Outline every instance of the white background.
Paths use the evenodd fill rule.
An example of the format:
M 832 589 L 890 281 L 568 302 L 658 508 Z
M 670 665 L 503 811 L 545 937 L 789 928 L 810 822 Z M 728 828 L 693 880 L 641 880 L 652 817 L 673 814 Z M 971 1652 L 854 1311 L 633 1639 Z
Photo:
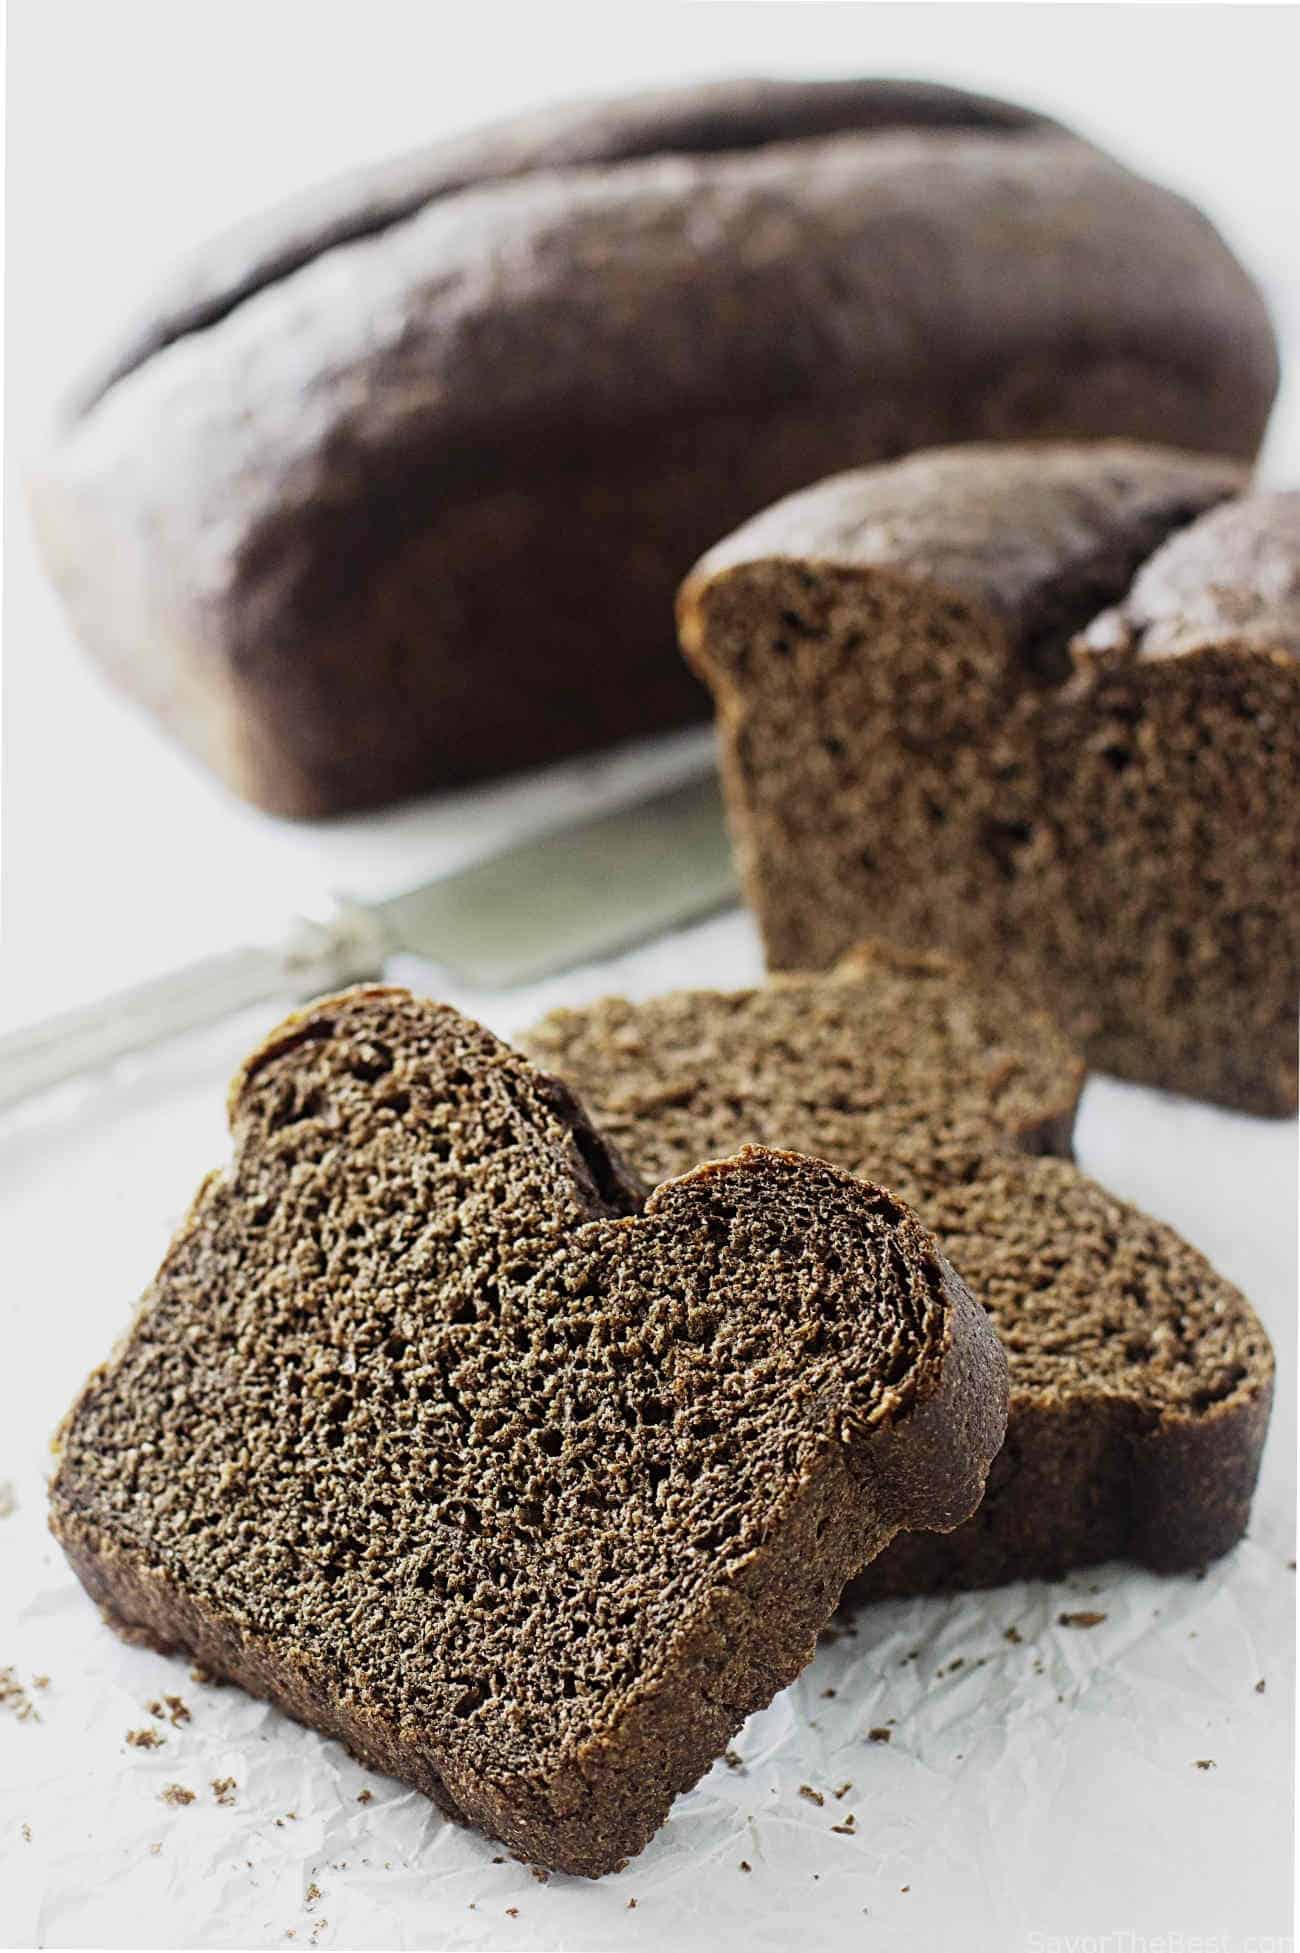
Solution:
M 336 1750 L 238 1698 L 196 1689 L 160 1658 L 122 1649 L 102 1631 L 42 1533 L 43 1442 L 83 1372 L 118 1332 L 201 1171 L 221 1154 L 221 1078 L 259 1026 L 251 1019 L 0 1126 L 0 1479 L 17 1487 L 18 1511 L 0 1522 L 0 1665 L 53 1677 L 38 1725 L 0 1712 L 0 1944 L 561 1946 L 754 1944 L 1030 1946 L 1032 1933 L 1280 1933 L 1287 1929 L 1294 1445 L 1294 1132 L 1096 1080 L 1086 1095 L 1079 1150 L 1087 1168 L 1184 1228 L 1257 1302 L 1280 1350 L 1279 1403 L 1250 1541 L 1202 1582 L 1159 1582 L 1113 1568 L 1065 1587 L 883 1609 L 741 1736 L 746 1771 L 717 1769 L 627 1875 L 596 1888 L 535 1882 L 391 1784 L 357 1807 L 362 1774 Z M 1266 284 L 1295 365 L 1300 308 L 1296 223 L 1298 12 L 1266 8 L 422 5 L 11 0 L 10 25 L 2 1017 L 26 1015 L 235 938 L 327 885 L 380 889 L 668 771 L 701 742 L 311 830 L 273 822 L 235 804 L 102 688 L 71 643 L 32 556 L 20 480 L 55 396 L 154 276 L 201 236 L 322 174 L 543 97 L 733 72 L 925 74 L 1036 101 L 1203 202 Z M 524 997 L 466 1000 L 506 1034 L 560 998 L 758 974 L 749 924 L 738 915 Z M 196 1719 L 152 1756 L 121 1742 L 161 1687 L 185 1693 Z M 1300 402 L 1291 380 L 1264 461 L 1270 479 L 1300 481 Z M 796 1788 L 853 1779 L 857 1835 L 846 1839 Z M 156 1798 L 172 1779 L 205 1788 L 199 1804 L 172 1814 Z M 1108 1613 L 1088 1634 L 1053 1625 L 1071 1603 Z M 236 1809 L 216 1808 L 206 1783 L 228 1773 L 241 1780 Z M 894 1742 L 871 1748 L 861 1732 L 893 1715 Z

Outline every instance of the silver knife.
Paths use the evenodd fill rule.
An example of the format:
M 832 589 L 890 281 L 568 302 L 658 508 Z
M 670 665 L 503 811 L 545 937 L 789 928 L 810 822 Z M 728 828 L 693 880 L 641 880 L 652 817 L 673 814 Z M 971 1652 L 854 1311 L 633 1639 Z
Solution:
M 323 915 L 295 917 L 278 941 L 239 947 L 0 1036 L 0 1107 L 78 1075 L 269 999 L 304 999 L 381 975 L 388 957 L 407 952 L 433 963 L 456 985 L 502 991 L 607 955 L 724 907 L 737 896 L 716 775 L 710 774 L 504 851 L 447 877 L 370 904 L 337 897 Z

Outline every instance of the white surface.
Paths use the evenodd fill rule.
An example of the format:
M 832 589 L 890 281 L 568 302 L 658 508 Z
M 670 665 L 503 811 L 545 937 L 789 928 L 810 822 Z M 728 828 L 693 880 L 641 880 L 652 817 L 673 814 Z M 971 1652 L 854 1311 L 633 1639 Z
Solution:
M 247 1020 L 7 1121 L 0 1133 L 0 1478 L 15 1485 L 18 1509 L 0 1522 L 0 1666 L 52 1677 L 35 1723 L 0 1708 L 0 1945 L 486 1947 L 716 1946 L 1031 1947 L 1082 1933 L 1278 1935 L 1289 1930 L 1290 1724 L 1294 1602 L 1295 1132 L 1097 1080 L 1086 1093 L 1079 1148 L 1088 1170 L 1178 1225 L 1253 1297 L 1279 1349 L 1279 1398 L 1249 1541 L 1203 1581 L 1161 1581 L 1112 1567 L 1063 1586 L 882 1608 L 820 1654 L 799 1685 L 741 1732 L 742 1772 L 719 1765 L 628 1873 L 594 1887 L 534 1879 L 406 1792 L 240 1695 L 191 1685 L 182 1666 L 121 1646 L 101 1628 L 43 1530 L 45 1441 L 83 1374 L 123 1326 L 200 1174 L 223 1155 L 223 1079 L 265 1020 Z M 324 883 L 377 891 L 673 770 L 699 750 L 697 734 L 666 748 L 365 820 L 290 829 L 234 805 L 98 685 L 77 656 L 35 566 L 15 484 L 53 395 L 141 284 L 191 238 L 324 171 L 544 94 L 735 70 L 922 72 L 1038 99 L 1202 198 L 1252 258 L 1286 322 L 1300 318 L 1294 224 L 1296 11 L 791 7 L 499 9 L 26 2 L 12 6 L 3 1001 L 6 1016 L 67 1002 L 256 928 Z M 737 915 L 518 998 L 461 998 L 506 1035 L 555 1001 L 758 974 L 750 926 Z M 184 1695 L 195 1718 L 152 1753 L 123 1744 L 161 1691 Z M 1300 414 L 1291 388 L 1266 463 L 1274 479 L 1300 479 Z M 1108 1615 L 1090 1632 L 1055 1627 L 1058 1612 L 1085 1605 Z M 176 1812 L 157 1800 L 173 1780 L 200 1794 Z M 235 1806 L 216 1806 L 210 1779 L 237 1778 Z M 820 1809 L 797 1790 L 854 1787 Z M 889 1746 L 863 1739 L 894 1717 Z M 853 1837 L 829 1828 L 852 1810 Z

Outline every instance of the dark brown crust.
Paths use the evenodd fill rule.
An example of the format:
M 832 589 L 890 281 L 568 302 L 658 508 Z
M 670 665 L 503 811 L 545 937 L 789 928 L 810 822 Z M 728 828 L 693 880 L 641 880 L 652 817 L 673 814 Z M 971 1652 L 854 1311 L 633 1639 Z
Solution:
M 1114 444 L 949 450 L 830 480 L 767 511 L 710 553 L 681 590 L 682 647 L 715 693 L 730 814 L 746 888 L 775 968 L 825 967 L 866 929 L 953 951 L 980 973 L 1044 998 L 1099 1068 L 1267 1115 L 1296 1108 L 1296 996 L 1300 981 L 1300 815 L 1295 738 L 1300 611 L 1300 496 L 1230 497 L 1243 481 L 1221 462 Z
M 1022 130 L 1055 128 L 1049 118 L 1001 100 L 924 81 L 881 79 L 797 82 L 743 79 L 647 91 L 634 96 L 549 105 L 335 177 L 215 237 L 179 268 L 76 391 L 68 416 L 85 413 L 106 390 L 176 339 L 217 322 L 238 305 L 328 250 L 378 234 L 433 202 L 471 187 L 545 171 L 620 162 L 661 154 L 707 155 L 739 152 L 777 142 L 899 127 Z
M 1250 494 L 1225 504 L 1171 539 L 1146 562 L 1120 605 L 1098 617 L 1074 643 L 1075 660 L 1085 673 L 1117 660 L 1165 658 L 1230 647 L 1300 660 L 1300 490 Z
M 1266 1386 L 1204 1416 L 1155 1418 L 1135 1405 L 1099 1399 L 1048 1405 L 1013 1399 L 1006 1443 L 990 1474 L 984 1500 L 970 1522 L 940 1540 L 920 1533 L 903 1535 L 845 1588 L 845 1608 L 912 1594 L 983 1588 L 1023 1579 L 1051 1579 L 1112 1559 L 1125 1559 L 1165 1575 L 1196 1570 L 1231 1550 L 1245 1534 L 1273 1397 L 1271 1377 Z
M 1129 433 L 1248 456 L 1260 440 L 1277 379 L 1272 333 L 1255 289 L 1199 214 L 1073 139 L 1013 110 L 949 96 L 856 83 L 826 95 L 681 98 L 666 113 L 666 146 L 699 141 L 703 154 L 651 153 L 656 107 L 583 115 L 548 139 L 496 131 L 469 164 L 420 163 L 402 190 L 373 185 L 239 246 L 108 367 L 139 363 L 67 429 L 32 485 L 44 554 L 89 647 L 113 676 L 238 791 L 280 813 L 317 816 L 532 762 L 699 716 L 703 701 L 669 646 L 670 595 L 684 568 L 717 530 L 831 468 L 944 440 Z M 298 258 L 352 225 L 363 233 L 320 257 Z M 860 133 L 768 141 L 849 122 Z M 234 295 L 278 277 L 221 317 Z
M 116 1626 L 165 1648 L 183 1647 L 214 1673 L 234 1680 L 435 1798 L 448 1814 L 486 1829 L 535 1862 L 591 1877 L 612 1870 L 653 1836 L 675 1794 L 696 1780 L 749 1713 L 792 1679 L 807 1660 L 847 1578 L 903 1526 L 959 1524 L 974 1509 L 1005 1428 L 1006 1363 L 983 1313 L 900 1204 L 827 1166 L 760 1149 L 705 1166 L 656 1190 L 641 1212 L 618 1218 L 634 1191 L 567 1089 L 542 1075 L 539 1097 L 574 1133 L 572 1180 L 583 1234 L 607 1228 L 613 1255 L 622 1229 L 662 1230 L 704 1208 L 716 1191 L 759 1179 L 773 1200 L 788 1175 L 814 1190 L 819 1204 L 843 1200 L 884 1217 L 935 1307 L 924 1352 L 867 1406 L 848 1396 L 832 1418 L 815 1401 L 816 1438 L 765 1511 L 753 1544 L 701 1589 L 702 1595 L 628 1690 L 610 1694 L 583 1741 L 539 1752 L 531 1769 L 485 1774 L 467 1743 L 364 1707 L 338 1673 L 300 1646 L 272 1639 L 225 1608 L 218 1592 L 199 1596 L 140 1539 L 129 1545 L 96 1508 L 96 1490 L 73 1469 L 78 1421 L 111 1382 L 113 1364 L 94 1375 L 63 1428 L 61 1463 L 51 1489 L 51 1523 L 80 1579 Z M 268 1107 L 291 1081 L 295 1052 L 335 1036 L 369 1062 L 369 1011 L 415 1009 L 440 1014 L 388 989 L 372 986 L 316 1004 L 288 1021 L 244 1066 L 231 1089 L 232 1117 L 239 1122 L 250 1094 L 264 1088 Z M 220 1180 L 206 1182 L 158 1278 L 161 1289 L 189 1237 L 203 1232 Z M 534 1075 L 499 1046 L 492 1059 L 525 1095 L 539 1089 Z

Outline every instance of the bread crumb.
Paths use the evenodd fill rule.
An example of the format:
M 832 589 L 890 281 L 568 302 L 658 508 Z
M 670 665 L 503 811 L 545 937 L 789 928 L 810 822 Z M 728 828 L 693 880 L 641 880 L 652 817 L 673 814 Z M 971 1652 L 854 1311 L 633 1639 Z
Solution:
M 888 1744 L 892 1738 L 892 1732 L 888 1727 L 878 1726 L 871 1728 L 868 1732 L 868 1740 L 874 1744 Z
M 846 1781 L 833 1792 L 835 1799 L 840 1801 L 851 1790 L 853 1786 L 851 1781 Z
M 739 1868 L 742 1873 L 750 1873 L 753 1869 L 748 1861 L 742 1860 L 739 1863 Z
M 11 1480 L 0 1481 L 0 1519 L 9 1518 L 17 1509 L 17 1497 Z
M 174 1728 L 192 1721 L 192 1713 L 179 1695 L 166 1694 L 160 1699 L 148 1703 L 148 1713 L 160 1719 L 169 1720 Z
M 161 1801 L 175 1808 L 186 1807 L 195 1801 L 196 1793 L 180 1784 L 174 1783 L 167 1785 L 160 1794 Z
M 1255 1693 L 1260 1694 L 1265 1693 L 1266 1685 L 1265 1681 L 1262 1677 L 1255 1685 Z
M 1012 1624 L 1005 1629 L 1003 1637 L 1007 1642 L 1013 1645 L 1020 1645 L 1023 1641 L 1023 1636 L 1016 1625 Z
M 636 1909 L 637 1905 L 637 1899 L 634 1897 L 628 1899 L 626 1909 Z
M 519 1917 L 519 1909 L 516 1907 L 507 1907 L 505 1915 L 513 1919 Z
M 854 1813 L 848 1813 L 843 1822 L 832 1826 L 831 1828 L 833 1832 L 844 1835 L 853 1835 L 856 1828 L 856 1821 Z
M 32 1721 L 40 1722 L 41 1718 L 25 1687 L 18 1680 L 15 1670 L 11 1667 L 0 1668 L 0 1706 L 8 1706 L 20 1722 Z
M 824 1806 L 825 1800 L 823 1794 L 808 1784 L 800 1784 L 798 1792 L 799 1796 L 819 1807 Z
M 50 1677 L 44 1673 L 33 1676 L 32 1685 L 35 1689 L 43 1691 L 47 1690 L 50 1686 Z
M 229 1807 L 234 1805 L 236 1801 L 234 1793 L 237 1788 L 237 1781 L 232 1777 L 223 1777 L 210 1780 L 210 1785 L 218 1805 Z
M 308 1885 L 305 1895 L 304 1905 L 309 1908 L 320 1900 L 322 1896 L 321 1890 L 313 1879 Z
M 365 1805 L 373 1801 L 374 1792 L 368 1788 L 363 1788 L 358 1794 L 356 1800 L 360 1804 Z
M 328 1919 L 321 1917 L 315 1921 L 311 1930 L 311 1937 L 313 1945 L 317 1943 L 320 1936 L 328 1926 Z
M 1214 1759 L 1208 1758 L 1195 1760 L 1195 1766 L 1198 1770 L 1206 1771 L 1217 1767 Z
M 189 1670 L 189 1679 L 199 1686 L 220 1687 L 224 1686 L 223 1678 L 200 1663 L 194 1663 Z
M 125 1742 L 132 1747 L 147 1750 L 154 1750 L 164 1745 L 166 1738 L 153 1725 L 126 1731 Z
M 900 1893 L 906 1893 L 910 1892 L 910 1885 L 904 1885 L 900 1887 Z
M 531 1873 L 535 1880 L 544 1884 L 548 1882 L 550 1874 L 548 1870 L 541 1866 L 535 1865 L 530 1867 Z
M 1071 1612 L 1063 1612 L 1058 1615 L 1058 1625 L 1064 1627 L 1089 1629 L 1103 1623 L 1108 1617 L 1106 1613 L 1093 1610 L 1078 1610 Z
M 822 1699 L 835 1699 L 837 1691 L 832 1687 L 827 1687 L 822 1692 Z
M 32 1843 L 32 1831 L 29 1823 L 25 1822 L 21 1826 L 21 1834 L 25 1842 Z
M 151 1843 L 149 1846 L 150 1855 L 156 1856 L 161 1854 L 162 1848 L 161 1841 Z
M 744 1767 L 743 1759 L 734 1748 L 727 1748 L 723 1754 L 723 1760 L 727 1767 L 733 1770 L 738 1770 Z

